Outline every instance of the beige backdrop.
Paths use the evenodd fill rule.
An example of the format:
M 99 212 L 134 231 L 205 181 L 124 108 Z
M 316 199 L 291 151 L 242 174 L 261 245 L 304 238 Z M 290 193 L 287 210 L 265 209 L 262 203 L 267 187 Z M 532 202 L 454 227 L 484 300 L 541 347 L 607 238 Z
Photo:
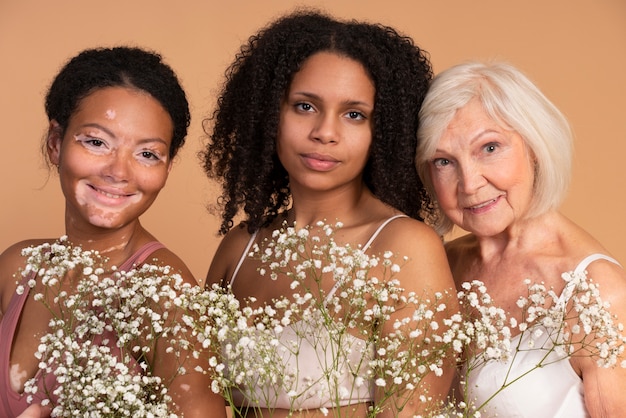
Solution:
M 413 37 L 419 45 L 431 53 L 435 72 L 466 59 L 496 57 L 510 61 L 529 74 L 571 121 L 576 135 L 575 171 L 572 188 L 562 211 L 601 240 L 622 263 L 626 263 L 625 227 L 626 201 L 624 190 L 626 146 L 626 2 L 622 0 L 531 0 L 521 1 L 483 0 L 417 0 L 355 1 L 325 0 L 298 2 L 291 0 L 110 0 L 106 1 L 36 0 L 0 0 L 0 121 L 3 149 L 0 166 L 0 249 L 24 238 L 61 236 L 63 232 L 63 202 L 56 175 L 48 175 L 40 154 L 40 141 L 47 126 L 42 101 L 49 82 L 64 61 L 82 49 L 102 45 L 131 44 L 158 50 L 178 73 L 191 101 L 193 119 L 187 142 L 159 199 L 142 220 L 149 230 L 184 259 L 199 279 L 203 279 L 218 242 L 217 218 L 207 212 L 205 206 L 215 201 L 216 189 L 202 173 L 196 155 L 202 144 L 201 120 L 214 106 L 214 93 L 241 42 L 269 20 L 299 4 L 315 5 L 341 17 L 351 17 L 386 23 Z

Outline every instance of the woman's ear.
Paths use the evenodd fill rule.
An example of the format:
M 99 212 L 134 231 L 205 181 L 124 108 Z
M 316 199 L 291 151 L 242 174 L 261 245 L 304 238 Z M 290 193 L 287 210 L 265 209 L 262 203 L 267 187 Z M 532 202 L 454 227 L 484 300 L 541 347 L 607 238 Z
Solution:
M 58 167 L 60 160 L 60 154 L 62 139 L 62 129 L 56 120 L 51 120 L 49 125 L 46 142 L 46 148 L 50 162 L 54 165 Z

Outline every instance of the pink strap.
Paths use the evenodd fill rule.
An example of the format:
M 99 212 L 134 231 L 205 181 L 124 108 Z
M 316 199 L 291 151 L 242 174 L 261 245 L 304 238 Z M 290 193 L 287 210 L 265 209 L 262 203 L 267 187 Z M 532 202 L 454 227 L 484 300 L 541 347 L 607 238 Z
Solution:
M 128 271 L 137 266 L 143 263 L 151 254 L 160 249 L 165 248 L 163 244 L 157 241 L 153 241 L 144 245 L 127 260 L 119 266 L 119 271 Z

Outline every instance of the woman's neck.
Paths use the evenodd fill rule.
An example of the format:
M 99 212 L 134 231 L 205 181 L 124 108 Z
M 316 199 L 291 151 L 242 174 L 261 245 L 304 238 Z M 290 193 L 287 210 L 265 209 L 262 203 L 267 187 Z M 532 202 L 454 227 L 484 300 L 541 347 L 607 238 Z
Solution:
M 563 217 L 556 211 L 552 211 L 545 214 L 515 222 L 515 223 L 500 233 L 492 236 L 476 236 L 477 241 L 482 259 L 494 259 L 494 257 L 501 257 L 507 254 L 512 255 L 523 254 L 535 251 L 545 245 L 548 245 L 555 240 L 555 235 L 560 230 L 559 225 Z
M 346 225 L 361 222 L 364 215 L 368 214 L 367 208 L 375 201 L 379 201 L 364 184 L 358 188 L 351 188 L 339 189 L 331 192 L 327 191 L 318 194 L 306 193 L 293 193 L 293 203 L 291 208 L 288 212 L 287 219 L 289 223 L 295 222 L 299 225 L 311 225 L 319 221 L 325 221 L 331 223 L 340 221 Z
M 119 265 L 129 258 L 144 243 L 154 239 L 141 225 L 138 219 L 137 221 L 124 227 L 115 229 L 97 228 L 93 228 L 86 230 L 66 225 L 66 234 L 69 240 L 72 244 L 80 246 L 85 249 L 96 250 L 103 256 L 108 258 L 110 264 Z

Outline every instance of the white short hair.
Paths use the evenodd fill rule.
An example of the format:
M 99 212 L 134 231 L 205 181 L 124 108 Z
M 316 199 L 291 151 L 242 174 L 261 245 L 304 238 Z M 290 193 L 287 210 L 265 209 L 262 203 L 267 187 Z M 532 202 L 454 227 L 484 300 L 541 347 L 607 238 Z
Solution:
M 433 80 L 419 113 L 418 146 L 416 156 L 416 167 L 428 192 L 436 203 L 436 197 L 430 176 L 429 164 L 442 135 L 457 111 L 475 98 L 479 101 L 489 116 L 506 128 L 516 131 L 522 137 L 536 160 L 534 191 L 528 216 L 536 216 L 558 207 L 565 197 L 571 178 L 573 138 L 568 121 L 556 107 L 521 71 L 509 64 L 501 62 L 466 62 L 452 67 L 438 74 Z M 454 224 L 435 205 L 428 217 L 432 226 L 441 234 L 449 232 Z

